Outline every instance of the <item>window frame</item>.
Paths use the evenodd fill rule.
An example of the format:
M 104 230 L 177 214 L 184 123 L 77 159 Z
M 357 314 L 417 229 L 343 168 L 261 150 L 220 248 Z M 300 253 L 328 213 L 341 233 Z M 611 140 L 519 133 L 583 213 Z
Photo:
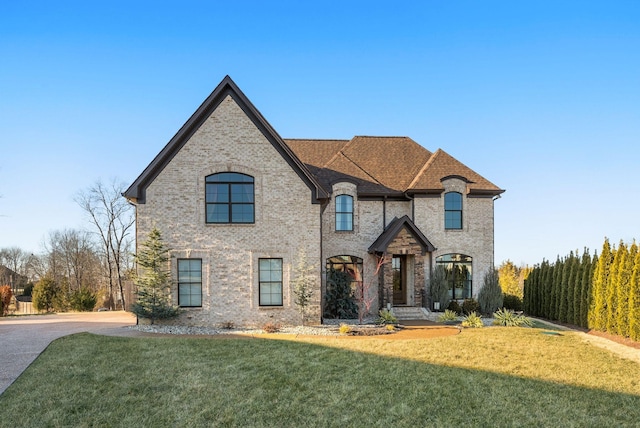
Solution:
M 446 273 L 446 277 L 447 288 L 450 293 L 449 298 L 452 300 L 462 300 L 473 297 L 473 257 L 464 254 L 456 253 L 449 253 L 436 257 L 436 266 L 443 266 Z M 458 278 L 458 275 L 466 273 L 466 277 Z M 460 290 L 461 296 L 456 295 L 456 290 Z M 461 284 L 463 286 L 456 287 L 457 284 Z M 458 265 L 462 269 L 457 269 Z M 463 292 L 468 289 L 468 293 Z
M 284 292 L 283 269 L 283 258 L 269 258 L 265 257 L 258 259 L 258 302 L 260 307 L 280 307 L 284 306 Z M 280 289 L 279 293 L 280 299 L 280 303 L 266 302 L 263 303 L 263 284 L 266 288 L 267 285 L 273 286 L 273 284 L 280 284 Z M 267 271 L 270 273 L 268 280 L 263 278 L 262 261 L 279 261 L 280 265 L 279 273 L 280 273 L 279 281 L 273 281 L 270 274 L 277 271 L 271 270 Z M 274 295 L 273 291 L 270 291 L 269 296 Z
M 354 230 L 354 196 L 347 194 L 341 194 L 336 196 L 335 201 L 335 230 L 338 232 L 350 232 Z M 338 201 L 343 199 L 350 201 L 350 210 L 343 211 L 339 211 L 339 206 L 342 210 Z M 348 219 L 349 228 L 340 229 L 339 225 L 342 225 L 345 218 Z
M 444 198 L 444 224 L 445 230 L 463 230 L 463 197 L 462 193 L 453 191 L 445 193 Z M 451 196 L 456 196 L 460 199 L 454 201 L 448 200 Z M 458 214 L 457 218 L 452 218 L 450 217 L 455 214 Z M 456 223 L 454 225 L 450 225 L 451 221 Z M 455 206 L 451 208 L 451 204 L 455 204 Z
M 205 224 L 255 224 L 255 178 L 250 175 L 242 173 L 230 171 L 224 171 L 205 176 Z M 234 221 L 234 207 L 238 210 L 247 207 L 251 207 L 251 221 L 237 220 Z M 215 214 L 215 207 L 226 207 L 227 221 L 210 220 L 210 209 L 212 216 Z M 210 199 L 220 195 L 226 195 L 226 201 L 210 201 Z M 225 190 L 226 192 L 217 192 L 209 191 L 214 186 L 220 190 Z M 247 198 L 251 201 L 238 200 L 234 200 L 234 197 L 242 199 Z M 250 186 L 250 193 L 241 190 Z
M 188 308 L 202 308 L 202 258 L 177 258 L 176 269 L 178 304 L 179 307 Z M 198 261 L 200 265 L 199 273 L 200 281 L 181 281 L 181 274 L 180 264 L 185 261 L 188 262 Z M 199 285 L 200 297 L 200 304 L 198 305 L 191 304 L 191 297 L 189 304 L 183 304 L 181 297 L 184 293 L 181 293 L 181 285 L 187 285 L 191 287 L 195 285 Z M 189 265 L 187 272 L 191 273 L 194 272 Z M 189 296 L 193 296 L 193 293 L 189 293 Z M 190 274 L 189 276 L 190 280 L 192 278 Z

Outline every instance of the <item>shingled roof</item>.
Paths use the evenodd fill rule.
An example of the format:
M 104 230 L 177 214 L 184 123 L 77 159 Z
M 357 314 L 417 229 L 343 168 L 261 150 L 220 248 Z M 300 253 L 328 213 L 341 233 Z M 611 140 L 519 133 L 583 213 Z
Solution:
M 357 136 L 350 140 L 318 140 L 286 139 L 283 140 L 329 193 L 334 182 L 349 181 L 357 184 L 359 197 L 403 197 L 414 194 L 441 193 L 444 189 L 442 181 L 453 176 L 467 182 L 467 193 L 471 196 L 496 196 L 504 191 L 471 169 L 440 149 L 432 153 L 408 137 L 383 137 Z

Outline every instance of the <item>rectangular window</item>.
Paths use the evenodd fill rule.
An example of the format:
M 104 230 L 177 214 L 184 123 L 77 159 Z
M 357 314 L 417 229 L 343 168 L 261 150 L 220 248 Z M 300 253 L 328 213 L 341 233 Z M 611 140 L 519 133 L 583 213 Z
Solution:
M 202 263 L 201 259 L 178 259 L 178 304 L 182 307 L 202 307 Z
M 283 306 L 282 259 L 259 259 L 259 306 Z
M 353 231 L 353 197 L 348 195 L 340 195 L 336 197 L 336 231 Z
M 462 229 L 462 194 L 455 192 L 450 192 L 445 194 L 444 203 L 445 201 L 445 229 Z

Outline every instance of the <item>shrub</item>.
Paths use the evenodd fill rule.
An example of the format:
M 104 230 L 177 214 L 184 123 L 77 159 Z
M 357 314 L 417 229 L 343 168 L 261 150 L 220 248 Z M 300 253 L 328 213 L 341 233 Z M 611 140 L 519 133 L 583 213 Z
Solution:
M 339 331 L 340 334 L 346 335 L 350 334 L 352 330 L 351 328 L 352 327 L 348 325 L 343 323 L 344 324 L 340 324 Z
M 230 330 L 235 328 L 235 326 L 234 322 L 230 321 L 225 321 L 220 324 L 220 327 L 223 329 Z
M 32 293 L 34 285 L 33 283 L 29 283 L 24 287 L 22 295 L 25 296 L 32 296 Z
M 327 287 L 326 291 L 324 313 L 326 318 L 353 319 L 357 318 L 358 310 L 354 294 L 351 286 L 352 278 L 347 272 L 339 271 L 331 268 L 327 274 Z
M 33 289 L 32 300 L 34 309 L 38 311 L 44 311 L 49 312 L 53 310 L 56 299 L 59 292 L 59 288 L 53 279 L 45 277 L 39 280 L 35 285 Z
M 378 324 L 393 324 L 397 323 L 397 319 L 394 315 L 393 313 L 386 309 L 384 309 L 379 312 L 379 317 L 377 321 Z
M 395 326 L 391 324 L 388 324 L 385 326 L 386 330 L 391 332 L 395 331 Z
M 445 310 L 443 314 L 438 317 L 438 321 L 441 322 L 457 321 L 458 317 L 458 314 L 454 311 L 448 309 L 446 310 Z
M 452 300 L 446 309 L 447 309 L 454 312 L 458 315 L 460 315 L 463 313 L 462 309 L 458 303 L 454 300 Z
M 503 294 L 499 284 L 497 270 L 492 269 L 484 275 L 483 286 L 478 295 L 478 301 L 482 314 L 491 314 L 503 306 Z
M 493 324 L 496 325 L 509 327 L 518 326 L 523 326 L 532 327 L 533 325 L 531 319 L 525 316 L 519 315 L 512 311 L 507 309 L 500 309 L 493 314 L 494 320 Z
M 523 311 L 523 302 L 521 298 L 515 295 L 509 294 L 504 294 L 503 303 L 503 308 L 508 309 L 515 311 Z
M 462 312 L 466 315 L 468 315 L 472 313 L 477 312 L 480 310 L 479 304 L 475 299 L 471 298 L 470 299 L 466 299 L 463 301 L 462 308 Z
M 11 299 L 12 295 L 11 287 L 9 285 L 5 285 L 0 287 L 0 316 L 3 316 L 7 314 Z
M 278 323 L 275 323 L 270 321 L 270 322 L 265 323 L 262 328 L 266 333 L 276 333 L 280 331 L 281 327 Z
M 460 324 L 464 327 L 475 328 L 482 328 L 484 325 L 480 316 L 475 312 L 471 312 L 471 313 L 464 317 L 462 323 Z
M 430 295 L 432 302 L 440 302 L 440 310 L 445 309 L 449 302 L 448 292 L 448 288 L 446 280 L 446 274 L 445 270 L 443 266 L 437 266 L 434 270 L 431 278 L 429 290 L 430 290 Z
M 69 304 L 71 309 L 77 311 L 85 312 L 92 311 L 96 305 L 97 299 L 96 294 L 86 287 L 83 287 L 79 289 L 72 292 L 69 297 Z

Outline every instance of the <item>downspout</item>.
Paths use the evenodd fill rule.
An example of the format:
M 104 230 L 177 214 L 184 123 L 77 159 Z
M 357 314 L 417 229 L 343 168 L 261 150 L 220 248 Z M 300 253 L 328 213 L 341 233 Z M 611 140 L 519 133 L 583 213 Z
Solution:
M 324 301 L 323 288 L 324 279 L 323 281 L 323 262 L 324 258 L 323 253 L 323 214 L 327 207 L 329 202 L 321 205 L 319 210 L 320 214 L 320 241 L 320 261 L 319 265 L 320 271 L 320 318 L 321 324 L 324 324 L 323 313 L 323 305 Z

